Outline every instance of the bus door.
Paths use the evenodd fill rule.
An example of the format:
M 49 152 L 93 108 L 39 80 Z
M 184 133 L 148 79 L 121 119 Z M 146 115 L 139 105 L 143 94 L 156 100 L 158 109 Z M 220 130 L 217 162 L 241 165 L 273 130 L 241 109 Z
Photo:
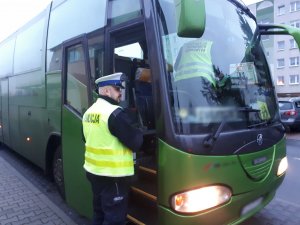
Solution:
M 137 126 L 141 127 L 144 131 L 153 131 L 154 133 L 155 128 L 154 109 L 153 100 L 152 79 L 151 70 L 148 57 L 148 50 L 144 28 L 143 24 L 135 25 L 133 26 L 126 26 L 126 29 L 115 30 L 110 33 L 110 50 L 111 55 L 107 58 L 111 61 L 107 64 L 111 66 L 110 70 L 113 72 L 124 72 L 127 78 L 125 93 L 123 93 L 124 98 L 121 104 L 124 108 L 129 110 L 134 118 L 133 118 L 136 122 Z
M 109 32 L 110 45 L 108 48 L 110 53 L 106 58 L 106 65 L 110 66 L 109 73 L 118 72 L 122 72 L 127 76 L 126 88 L 122 94 L 123 99 L 120 103 L 124 109 L 132 118 L 135 122 L 135 126 L 139 127 L 144 133 L 144 142 L 141 151 L 137 152 L 135 156 L 135 175 L 130 190 L 130 200 L 127 218 L 131 221 L 138 224 L 157 224 L 157 179 L 156 140 L 155 123 L 152 81 L 151 69 L 148 56 L 148 50 L 144 26 L 144 23 L 136 23 L 132 24 L 128 23 Z M 148 212 L 146 215 L 144 212 Z
M 87 203 L 91 201 L 91 194 L 89 185 L 86 179 L 85 172 L 83 168 L 84 160 L 84 153 L 85 149 L 84 145 L 82 129 L 82 117 L 84 113 L 88 108 L 91 103 L 91 96 L 89 91 L 90 87 L 90 72 L 87 39 L 85 35 L 83 36 L 63 43 L 63 77 L 62 94 L 63 98 L 62 115 L 62 152 L 64 177 L 65 197 L 68 204 L 86 216 L 90 216 L 91 208 L 91 204 Z
M 10 144 L 9 125 L 9 106 L 8 95 L 9 97 L 8 88 L 8 79 L 4 79 L 0 81 L 1 83 L 0 89 L 1 97 L 0 103 L 1 105 L 1 116 L 0 114 L 1 119 L 0 124 L 1 128 L 0 137 L 0 141 L 8 145 Z

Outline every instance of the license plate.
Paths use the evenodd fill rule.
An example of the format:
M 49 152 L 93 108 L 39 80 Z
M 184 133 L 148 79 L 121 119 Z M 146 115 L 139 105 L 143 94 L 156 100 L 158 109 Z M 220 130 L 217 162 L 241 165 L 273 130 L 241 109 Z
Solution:
M 241 215 L 245 215 L 246 214 L 257 207 L 257 206 L 261 204 L 263 200 L 263 197 L 261 197 L 257 199 L 252 202 L 251 202 L 245 206 L 244 207 L 242 210 Z

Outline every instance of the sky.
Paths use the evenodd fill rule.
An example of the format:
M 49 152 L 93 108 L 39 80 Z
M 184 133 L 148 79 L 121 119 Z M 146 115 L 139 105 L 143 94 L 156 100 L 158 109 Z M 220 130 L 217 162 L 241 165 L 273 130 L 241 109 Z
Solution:
M 19 28 L 35 16 L 44 9 L 48 5 L 51 0 L 0 0 L 0 42 L 13 33 Z M 256 2 L 260 0 L 243 0 L 246 5 L 248 5 Z
M 0 0 L 0 42 L 11 34 L 15 32 L 19 28 L 35 16 L 44 9 L 48 5 L 51 0 Z

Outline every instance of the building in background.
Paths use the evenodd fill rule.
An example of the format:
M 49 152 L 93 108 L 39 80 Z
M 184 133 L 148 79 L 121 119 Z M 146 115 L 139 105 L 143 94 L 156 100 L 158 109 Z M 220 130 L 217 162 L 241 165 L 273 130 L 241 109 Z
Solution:
M 288 35 L 269 36 L 265 35 L 262 40 L 270 66 L 277 93 L 279 97 L 289 97 L 300 96 L 300 55 L 298 47 L 296 43 L 292 37 Z M 300 28 L 300 1 L 294 0 L 264 0 L 264 1 L 250 5 L 249 6 L 250 9 L 256 17 L 258 23 L 265 24 L 269 23 L 289 25 Z

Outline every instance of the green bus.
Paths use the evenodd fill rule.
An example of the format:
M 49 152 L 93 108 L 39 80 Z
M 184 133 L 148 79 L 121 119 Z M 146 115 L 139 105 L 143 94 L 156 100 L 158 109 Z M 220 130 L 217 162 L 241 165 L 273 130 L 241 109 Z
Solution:
M 300 32 L 295 28 L 282 25 L 259 25 L 247 7 L 239 0 L 84 0 L 54 0 L 45 10 L 23 27 L 0 43 L 0 126 L 0 141 L 4 144 L 43 169 L 46 174 L 53 176 L 59 190 L 69 206 L 88 218 L 92 216 L 91 191 L 83 169 L 84 157 L 84 142 L 82 136 L 82 115 L 97 97 L 94 84 L 95 79 L 118 71 L 126 75 L 126 86 L 121 104 L 144 133 L 144 148 L 135 155 L 135 175 L 132 180 L 128 218 L 133 224 L 161 225 L 238 224 L 256 213 L 271 201 L 283 180 L 287 166 L 285 135 L 279 116 L 275 89 L 261 42 L 261 35 L 292 35 L 300 45 Z M 210 62 L 214 72 L 209 83 L 203 77 L 197 80 L 187 75 L 182 86 L 178 80 L 179 70 L 184 74 L 179 62 L 184 55 L 184 46 L 194 42 L 211 43 Z M 230 82 L 230 88 L 222 90 L 218 84 L 220 74 L 226 75 Z M 198 61 L 190 60 L 188 66 L 200 65 Z

